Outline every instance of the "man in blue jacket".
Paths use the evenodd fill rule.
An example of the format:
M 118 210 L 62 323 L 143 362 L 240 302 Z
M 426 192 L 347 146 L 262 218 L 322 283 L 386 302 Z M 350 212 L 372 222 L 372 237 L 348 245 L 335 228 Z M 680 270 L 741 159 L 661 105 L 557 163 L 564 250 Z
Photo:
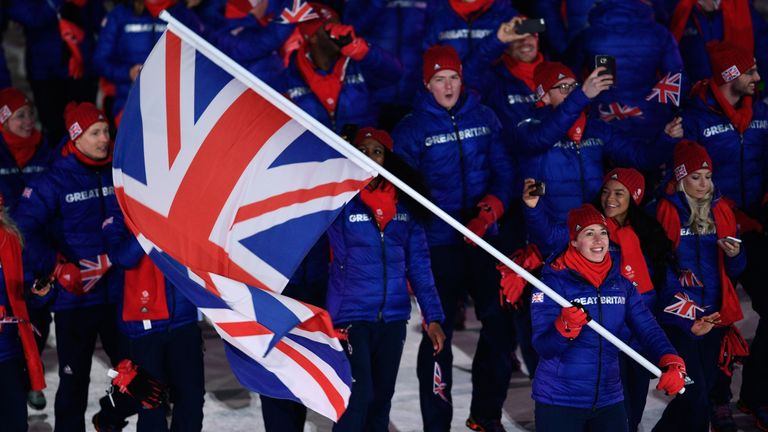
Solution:
M 545 62 L 536 67 L 535 78 L 538 94 L 544 106 L 536 110 L 533 117 L 523 120 L 518 126 L 515 145 L 523 178 L 531 178 L 545 182 L 547 197 L 545 210 L 552 219 L 559 223 L 564 221 L 569 210 L 594 199 L 601 188 L 606 163 L 610 161 L 618 165 L 639 168 L 653 168 L 665 161 L 671 153 L 675 137 L 683 136 L 679 120 L 674 120 L 666 125 L 664 131 L 658 139 L 648 142 L 630 138 L 613 129 L 611 125 L 593 117 L 586 109 L 593 99 L 612 85 L 613 76 L 599 74 L 605 69 L 601 67 L 591 73 L 581 87 L 570 69 L 560 63 Z M 545 255 L 554 251 L 542 250 Z
M 462 66 L 457 51 L 449 46 L 438 45 L 427 50 L 423 57 L 423 81 L 427 91 L 420 94 L 413 112 L 404 118 L 393 131 L 394 151 L 424 176 L 435 203 L 478 235 L 493 241 L 497 233 L 496 221 L 502 216 L 509 202 L 512 167 L 500 138 L 501 126 L 496 116 L 488 107 L 481 105 L 477 94 L 462 91 Z M 424 427 L 427 431 L 444 431 L 450 428 L 451 417 L 452 355 L 450 344 L 458 302 L 467 287 L 474 298 L 476 313 L 483 325 L 472 367 L 473 392 L 471 410 L 467 425 L 474 430 L 503 431 L 500 423 L 501 411 L 512 369 L 512 328 L 511 314 L 501 309 L 498 296 L 499 276 L 492 257 L 483 251 L 470 245 L 452 228 L 434 216 L 426 229 L 436 284 L 445 313 L 446 349 L 434 356 L 432 342 L 424 335 L 419 351 L 417 372 L 420 384 L 420 398 Z
M 685 137 L 698 142 L 706 148 L 717 170 L 713 179 L 725 197 L 733 202 L 747 255 L 747 266 L 741 277 L 742 285 L 750 295 L 754 309 L 761 317 L 751 348 L 752 353 L 744 367 L 744 378 L 741 391 L 741 402 L 753 411 L 761 424 L 768 426 L 768 400 L 761 389 L 768 381 L 764 366 L 768 360 L 768 329 L 762 319 L 768 309 L 768 297 L 763 288 L 768 273 L 764 264 L 768 258 L 768 242 L 762 225 L 766 222 L 765 202 L 768 157 L 765 152 L 768 135 L 768 105 L 754 98 L 760 77 L 754 57 L 745 49 L 727 42 L 716 42 L 709 45 L 709 55 L 713 76 L 710 80 L 697 82 L 685 107 L 683 123 Z M 712 410 L 724 414 L 713 420 L 723 419 L 720 423 L 734 424 L 727 408 L 730 397 L 726 384 L 712 395 L 714 404 L 725 408 Z
M 85 432 L 84 416 L 87 404 L 91 364 L 97 336 L 101 339 L 102 345 L 114 366 L 126 356 L 117 332 L 116 299 L 114 295 L 115 282 L 106 248 L 107 242 L 102 232 L 102 224 L 107 219 L 106 210 L 109 205 L 117 205 L 114 194 L 111 169 L 112 146 L 106 116 L 91 103 L 78 104 L 71 103 L 65 112 L 69 138 L 47 172 L 30 183 L 25 189 L 15 211 L 15 218 L 27 242 L 25 253 L 25 264 L 30 263 L 27 273 L 45 275 L 53 273 L 57 282 L 48 295 L 53 303 L 51 310 L 55 312 L 56 340 L 60 379 L 55 401 L 56 431 Z M 116 400 L 120 404 L 121 395 Z

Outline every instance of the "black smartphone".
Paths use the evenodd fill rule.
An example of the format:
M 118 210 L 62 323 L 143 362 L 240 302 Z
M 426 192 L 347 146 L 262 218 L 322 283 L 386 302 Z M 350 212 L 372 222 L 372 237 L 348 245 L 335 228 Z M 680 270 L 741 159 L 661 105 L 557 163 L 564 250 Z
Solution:
M 616 79 L 616 62 L 615 57 L 606 55 L 595 55 L 595 68 L 602 67 L 606 68 L 598 74 L 600 76 L 605 75 L 609 75 L 613 76 L 615 83 Z
M 522 21 L 516 25 L 515 30 L 517 34 L 536 33 L 541 33 L 545 31 L 546 27 L 545 22 L 543 18 L 536 19 L 526 19 Z
M 534 184 L 534 188 L 531 190 L 530 195 L 533 196 L 541 196 L 545 195 L 546 191 L 546 186 L 544 182 L 540 181 L 536 181 Z

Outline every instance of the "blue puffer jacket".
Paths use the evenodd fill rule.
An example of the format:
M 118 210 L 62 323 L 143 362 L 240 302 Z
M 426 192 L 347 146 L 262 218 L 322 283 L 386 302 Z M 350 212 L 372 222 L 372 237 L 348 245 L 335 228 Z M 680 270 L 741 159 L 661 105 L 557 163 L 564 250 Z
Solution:
M 713 40 L 724 40 L 724 25 L 722 12 L 718 11 L 711 15 L 701 11 L 699 7 L 694 7 L 688 20 L 682 37 L 679 42 L 679 46 L 687 74 L 691 81 L 694 82 L 711 77 L 712 73 L 706 48 L 706 43 Z M 751 17 L 754 39 L 755 55 L 760 71 L 768 67 L 768 26 L 765 21 L 750 3 Z
M 588 20 L 589 12 L 595 3 L 595 0 L 568 0 L 565 4 L 565 16 L 561 13 L 563 4 L 563 0 L 540 0 L 536 2 L 536 15 L 545 19 L 546 25 L 546 31 L 544 35 L 548 44 L 556 54 L 561 54 L 565 52 L 569 44 L 578 33 L 588 25 Z
M 671 194 L 665 194 L 662 199 L 672 203 L 678 214 L 681 228 L 679 244 L 676 250 L 679 271 L 689 270 L 696 276 L 703 286 L 699 287 L 682 285 L 679 280 L 677 271 L 670 269 L 667 276 L 667 282 L 659 296 L 659 309 L 657 315 L 659 323 L 666 325 L 674 325 L 689 333 L 692 338 L 697 338 L 689 331 L 694 321 L 666 311 L 663 309 L 679 302 L 675 295 L 682 292 L 704 310 L 695 314 L 696 318 L 714 313 L 720 310 L 722 299 L 722 287 L 720 281 L 720 268 L 718 264 L 718 253 L 721 249 L 717 244 L 718 239 L 716 233 L 698 235 L 691 231 L 688 222 L 690 211 L 683 192 L 675 192 Z M 746 265 L 746 255 L 742 244 L 740 253 L 732 258 L 725 256 L 724 263 L 726 274 L 731 278 L 736 278 L 742 273 Z M 713 205 L 718 201 L 714 198 Z
M 436 8 L 436 0 L 403 1 L 399 0 L 347 0 L 344 9 L 344 22 L 354 26 L 357 34 L 365 38 L 369 43 L 377 45 L 394 54 L 399 60 L 403 68 L 403 73 L 397 85 L 389 86 L 374 91 L 374 100 L 378 103 L 393 103 L 410 106 L 422 82 L 420 64 L 421 66 L 422 43 L 426 29 L 427 18 Z
M 332 117 L 310 88 L 299 71 L 295 61 L 296 53 L 292 54 L 291 62 L 283 75 L 277 88 L 303 110 L 338 134 L 346 124 L 354 124 L 362 126 L 378 125 L 378 111 L 372 100 L 372 89 L 390 85 L 398 81 L 402 70 L 400 64 L 392 54 L 372 44 L 368 53 L 360 62 L 349 59 L 344 77 L 344 83 L 338 98 L 335 112 Z
M 69 78 L 68 65 L 71 53 L 61 38 L 57 15 L 67 0 L 13 0 L 8 7 L 7 13 L 10 19 L 17 22 L 23 26 L 26 42 L 26 52 L 25 56 L 27 79 L 32 80 L 53 80 L 65 79 Z M 79 46 L 84 62 L 86 76 L 93 75 L 91 58 L 94 50 L 95 36 L 99 30 L 99 26 L 106 12 L 102 1 L 89 1 L 81 8 L 71 6 L 67 9 L 74 11 L 72 16 L 64 16 L 79 26 L 85 33 L 84 41 Z
M 113 267 L 110 271 L 114 274 L 115 288 L 122 300 L 125 281 L 124 270 L 135 268 L 146 254 L 135 237 L 127 230 L 122 213 L 115 200 L 111 203 L 116 207 L 110 207 L 109 214 L 113 221 L 105 225 L 103 230 L 108 242 L 108 254 Z M 136 338 L 163 331 L 170 331 L 197 322 L 197 308 L 165 277 L 165 290 L 166 306 L 170 318 L 163 320 L 151 320 L 147 326 L 143 321 L 127 321 L 123 319 L 123 303 L 121 300 L 118 307 L 118 327 L 122 333 L 130 338 Z M 154 284 L 154 280 L 146 282 Z
M 152 49 L 167 27 L 166 23 L 158 18 L 153 18 L 146 10 L 140 15 L 136 15 L 130 6 L 119 4 L 109 12 L 103 22 L 93 60 L 97 73 L 115 84 L 116 90 L 115 100 L 113 108 L 113 115 L 118 115 L 122 110 L 132 83 L 129 72 L 132 67 L 137 64 L 143 64 Z M 195 15 L 185 6 L 185 2 L 181 1 L 166 10 L 173 16 L 194 31 L 202 32 L 202 25 Z
M 53 159 L 54 153 L 50 146 L 45 138 L 43 138 L 35 154 L 26 165 L 24 168 L 19 168 L 9 149 L 0 134 L 0 190 L 5 200 L 6 211 L 13 212 L 25 186 L 46 171 L 50 165 Z
M 593 68 L 596 55 L 610 55 L 616 59 L 616 81 L 613 87 L 597 96 L 592 102 L 594 110 L 609 112 L 611 102 L 625 106 L 639 108 L 643 115 L 614 122 L 621 130 L 647 138 L 652 138 L 671 117 L 671 104 L 664 105 L 645 99 L 659 80 L 669 72 L 674 74 L 683 71 L 683 63 L 675 40 L 669 31 L 655 21 L 652 8 L 639 1 L 606 0 L 596 4 L 590 13 L 590 25 L 575 38 L 568 50 L 568 64 L 577 74 L 586 73 Z M 688 87 L 687 82 L 683 80 L 683 95 Z
M 483 14 L 470 22 L 466 21 L 452 9 L 448 1 L 442 2 L 440 7 L 434 10 L 430 17 L 422 46 L 424 50 L 436 44 L 449 45 L 455 48 L 462 60 L 479 44 L 481 40 L 490 35 L 495 35 L 500 25 L 518 14 L 508 0 L 495 0 L 490 8 Z
M 326 306 L 336 326 L 356 321 L 388 321 L 407 320 L 410 316 L 411 307 L 407 284 L 409 280 L 426 322 L 442 322 L 444 317 L 434 282 L 426 239 L 423 228 L 413 220 L 408 210 L 398 202 L 396 215 L 381 232 L 369 208 L 356 196 L 345 207 L 327 232 L 333 252 Z
M 683 123 L 685 137 L 703 145 L 711 157 L 713 165 L 713 182 L 717 184 L 724 196 L 734 201 L 738 207 L 753 215 L 757 215 L 765 192 L 766 172 L 766 164 L 768 160 L 765 150 L 765 145 L 768 141 L 768 106 L 760 100 L 753 102 L 753 113 L 751 125 L 741 134 L 735 129 L 729 119 L 725 116 L 709 90 L 707 90 L 705 98 L 694 96 L 687 101 Z
M 11 359 L 22 356 L 22 348 L 16 324 L 7 324 L 2 326 L 2 331 L 0 331 L 0 363 L 4 362 Z M 0 317 L 7 316 L 14 316 L 7 294 L 3 270 L 0 266 Z
M 579 336 L 573 340 L 566 339 L 556 330 L 554 323 L 563 308 L 536 289 L 532 294 L 531 311 L 533 334 L 533 345 L 540 357 L 533 384 L 532 397 L 535 401 L 547 404 L 580 408 L 599 408 L 623 401 L 623 389 L 620 377 L 618 357 L 619 350 L 588 327 L 583 327 Z M 676 354 L 676 352 L 637 292 L 630 282 L 619 273 L 619 259 L 613 259 L 613 266 L 598 290 L 574 270 L 558 265 L 556 260 L 546 263 L 542 275 L 542 281 L 567 300 L 581 303 L 593 319 L 615 335 L 627 334 L 626 329 L 630 330 L 650 354 L 649 360 L 656 364 L 664 354 Z
M 20 198 L 14 217 L 27 243 L 24 252 L 26 266 L 28 262 L 33 268 L 25 269 L 25 273 L 50 274 L 54 264 L 51 260 L 39 258 L 50 256 L 50 250 L 55 250 L 71 263 L 78 263 L 80 259 L 95 260 L 98 255 L 107 253 L 107 239 L 102 230 L 102 223 L 106 220 L 108 207 L 117 205 L 113 189 L 111 166 L 100 168 L 89 167 L 78 161 L 74 155 L 62 156 L 58 155 L 46 173 L 30 183 L 28 192 Z M 66 291 L 57 283 L 51 292 L 55 299 L 52 311 L 71 309 L 116 302 L 114 287 L 116 283 L 112 271 L 107 271 L 89 293 L 77 296 Z
M 395 143 L 394 150 L 412 167 L 418 170 L 424 177 L 435 204 L 455 218 L 464 223 L 468 222 L 468 217 L 462 217 L 462 210 L 471 212 L 480 200 L 488 194 L 496 196 L 507 209 L 511 192 L 512 164 L 500 137 L 501 125 L 492 110 L 480 103 L 480 97 L 474 92 L 466 92 L 451 112 L 438 105 L 431 93 L 421 91 L 413 112 L 406 116 L 395 128 L 392 134 Z M 433 217 L 426 229 L 430 247 L 460 243 L 463 239 L 458 232 L 437 217 Z
M 547 199 L 543 204 L 546 212 L 558 222 L 565 221 L 568 211 L 594 199 L 601 188 L 605 164 L 609 160 L 618 166 L 651 169 L 665 161 L 671 153 L 676 141 L 662 132 L 658 138 L 649 142 L 616 131 L 611 125 L 588 116 L 583 136 L 579 145 L 567 137 L 567 132 L 590 102 L 581 89 L 577 88 L 556 109 L 548 106 L 536 110 L 534 117 L 525 120 L 518 125 L 516 149 L 519 154 L 521 174 L 523 178 L 532 178 L 546 182 Z

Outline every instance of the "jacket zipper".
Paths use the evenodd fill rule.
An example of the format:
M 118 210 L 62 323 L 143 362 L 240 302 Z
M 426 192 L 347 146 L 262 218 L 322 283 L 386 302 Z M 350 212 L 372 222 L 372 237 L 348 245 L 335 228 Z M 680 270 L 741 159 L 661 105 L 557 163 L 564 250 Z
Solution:
M 460 164 L 460 176 L 462 195 L 461 200 L 461 204 L 460 208 L 464 209 L 466 206 L 467 195 L 465 177 L 465 164 L 464 157 L 463 146 L 462 142 L 460 138 L 458 126 L 455 120 L 455 115 L 450 115 L 451 120 L 454 130 L 458 147 Z
M 585 184 L 583 162 L 579 144 L 574 142 L 575 147 L 577 156 L 579 161 L 579 171 L 580 183 L 582 195 L 582 202 L 588 202 L 589 200 L 587 196 Z
M 595 397 L 593 403 L 592 410 L 595 411 L 597 406 L 599 394 L 599 388 L 601 379 L 602 357 L 602 337 L 598 337 L 598 345 L 599 343 L 598 356 L 597 379 L 595 390 Z M 598 323 L 602 325 L 602 313 L 600 289 L 601 288 L 597 287 L 597 296 L 598 318 Z
M 746 205 L 746 193 L 744 173 L 744 138 L 743 134 L 739 134 L 740 150 L 740 169 L 739 171 L 740 175 L 741 197 L 741 201 L 740 205 L 743 209 Z
M 384 233 L 376 223 L 377 228 L 379 228 L 381 249 L 382 256 L 383 272 L 383 297 L 382 302 L 379 309 L 377 317 L 377 321 L 381 321 L 383 318 L 383 310 L 385 306 L 386 302 L 387 294 L 387 274 L 386 257 L 385 242 Z
M 700 244 L 700 237 L 698 233 L 694 233 L 696 242 L 695 245 L 696 245 L 695 249 L 696 253 L 696 264 L 697 270 L 699 275 L 703 275 L 701 268 Z M 699 281 L 701 284 L 701 298 L 699 306 L 704 306 L 704 285 L 703 280 L 699 279 Z

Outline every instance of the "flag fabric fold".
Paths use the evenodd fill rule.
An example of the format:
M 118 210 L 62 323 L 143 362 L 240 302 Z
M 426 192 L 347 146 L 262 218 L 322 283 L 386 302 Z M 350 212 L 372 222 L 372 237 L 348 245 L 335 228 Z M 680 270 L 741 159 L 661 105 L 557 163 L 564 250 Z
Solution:
M 286 103 L 269 93 L 259 93 L 215 63 L 194 40 L 184 39 L 169 26 L 147 59 L 127 101 L 116 142 L 113 171 L 116 193 L 127 223 L 153 261 L 174 284 L 203 312 L 223 339 L 233 372 L 245 387 L 265 395 L 295 400 L 336 421 L 346 408 L 351 386 L 349 366 L 326 311 L 280 294 L 306 253 L 338 215 L 341 209 L 372 177 L 372 172 L 355 164 L 327 142 L 328 132 L 315 130 L 311 122 L 302 121 L 278 109 Z

